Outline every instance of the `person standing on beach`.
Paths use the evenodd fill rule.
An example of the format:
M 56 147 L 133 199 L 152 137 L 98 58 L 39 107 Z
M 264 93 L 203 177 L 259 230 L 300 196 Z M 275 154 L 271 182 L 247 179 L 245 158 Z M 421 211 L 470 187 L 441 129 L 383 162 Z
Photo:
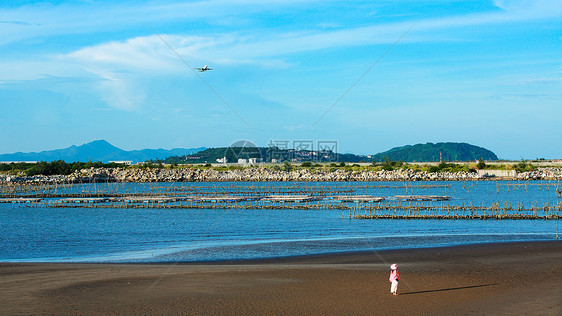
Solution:
M 399 278 L 399 273 L 397 269 L 397 264 L 393 263 L 390 267 L 391 270 L 389 280 L 391 283 L 391 287 L 390 291 L 393 295 L 397 295 L 397 290 Z

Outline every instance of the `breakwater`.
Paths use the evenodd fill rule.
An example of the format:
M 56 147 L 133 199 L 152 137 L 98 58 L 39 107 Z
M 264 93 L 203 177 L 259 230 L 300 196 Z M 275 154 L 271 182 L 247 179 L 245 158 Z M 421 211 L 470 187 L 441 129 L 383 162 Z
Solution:
M 277 170 L 265 167 L 250 167 L 239 169 L 221 171 L 213 169 L 205 169 L 180 167 L 171 169 L 165 168 L 95 168 L 79 170 L 69 175 L 37 176 L 29 177 L 0 174 L 0 184 L 29 183 L 81 183 L 104 182 L 231 182 L 242 181 L 246 182 L 289 181 L 317 182 L 374 181 L 473 181 L 494 179 L 507 180 L 562 180 L 562 168 L 539 168 L 534 171 L 518 173 L 515 177 L 492 177 L 472 172 L 433 172 L 409 170 L 377 171 L 355 171 L 339 169 L 333 171 L 317 169 L 301 169 L 290 171 Z

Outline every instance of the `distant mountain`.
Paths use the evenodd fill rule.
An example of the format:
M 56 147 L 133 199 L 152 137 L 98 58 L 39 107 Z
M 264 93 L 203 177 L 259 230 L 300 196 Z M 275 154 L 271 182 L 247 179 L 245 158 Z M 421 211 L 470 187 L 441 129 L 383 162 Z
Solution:
M 379 153 L 374 156 L 374 161 L 381 162 L 387 158 L 392 161 L 415 162 L 423 162 L 440 161 L 440 157 L 444 161 L 473 161 L 481 159 L 488 160 L 498 160 L 498 157 L 491 150 L 465 143 L 445 142 L 447 143 L 431 143 L 411 145 L 393 148 L 385 152 Z
M 20 152 L 16 153 L 0 155 L 0 161 L 49 161 L 63 160 L 66 162 L 72 162 L 81 161 L 79 162 L 98 161 L 104 162 L 115 161 L 133 161 L 133 163 L 149 160 L 165 159 L 170 156 L 187 155 L 195 153 L 207 149 L 203 147 L 186 149 L 176 148 L 170 150 L 160 149 L 149 149 L 126 151 L 112 145 L 104 140 L 97 140 L 78 146 L 74 145 L 64 149 L 27 153 Z
M 186 149 L 178 148 L 169 150 L 161 149 L 147 149 L 126 151 L 112 145 L 104 140 L 97 140 L 78 146 L 72 146 L 62 149 L 38 152 L 24 153 L 0 154 L 0 161 L 49 161 L 63 160 L 67 162 L 79 162 L 98 161 L 104 162 L 115 161 L 128 161 L 137 162 L 162 160 L 168 163 L 196 163 L 215 162 L 218 158 L 227 157 L 229 162 L 236 162 L 238 158 L 262 157 L 265 162 L 270 162 L 273 157 L 280 160 L 315 161 L 328 162 L 336 160 L 346 162 L 369 162 L 373 160 L 379 162 L 383 161 L 387 158 L 393 161 L 416 162 L 440 161 L 440 155 L 444 161 L 473 161 L 481 159 L 488 160 L 499 160 L 493 152 L 484 148 L 464 143 L 431 143 L 411 145 L 393 148 L 387 151 L 374 155 L 372 158 L 353 154 L 336 154 L 329 152 L 312 152 L 304 150 L 278 149 L 273 150 L 266 147 L 257 147 L 247 148 L 242 151 L 238 148 L 207 148 L 203 147 Z

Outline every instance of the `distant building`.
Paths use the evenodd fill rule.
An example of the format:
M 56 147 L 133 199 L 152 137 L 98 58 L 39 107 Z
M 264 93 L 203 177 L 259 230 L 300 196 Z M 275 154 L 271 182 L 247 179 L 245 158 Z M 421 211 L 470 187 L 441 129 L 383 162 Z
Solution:
M 220 163 L 226 164 L 228 161 L 226 157 L 224 157 L 222 158 L 216 159 L 217 162 Z
M 247 159 L 239 158 L 237 163 L 240 164 L 244 164 L 248 163 Z
M 279 163 L 280 162 L 279 159 L 273 158 L 271 159 L 271 163 Z
M 108 161 L 111 163 L 121 164 L 128 165 L 132 165 L 132 161 Z
M 254 164 L 263 162 L 263 159 L 261 158 L 249 158 L 248 161 L 249 164 Z

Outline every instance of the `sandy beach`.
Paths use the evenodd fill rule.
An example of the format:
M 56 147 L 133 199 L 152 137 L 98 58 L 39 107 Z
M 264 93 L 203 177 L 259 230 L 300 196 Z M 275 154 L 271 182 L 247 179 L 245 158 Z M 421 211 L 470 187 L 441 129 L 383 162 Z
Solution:
M 385 314 L 411 315 L 418 314 L 499 314 L 562 315 L 562 241 L 486 244 L 441 248 L 400 250 L 315 256 L 256 261 L 188 264 L 76 264 L 24 263 L 0 263 L 0 315 L 24 314 L 136 314 L 233 315 L 328 315 L 347 314 L 362 315 Z M 398 263 L 401 277 L 397 297 L 389 294 L 388 265 L 394 262 Z

